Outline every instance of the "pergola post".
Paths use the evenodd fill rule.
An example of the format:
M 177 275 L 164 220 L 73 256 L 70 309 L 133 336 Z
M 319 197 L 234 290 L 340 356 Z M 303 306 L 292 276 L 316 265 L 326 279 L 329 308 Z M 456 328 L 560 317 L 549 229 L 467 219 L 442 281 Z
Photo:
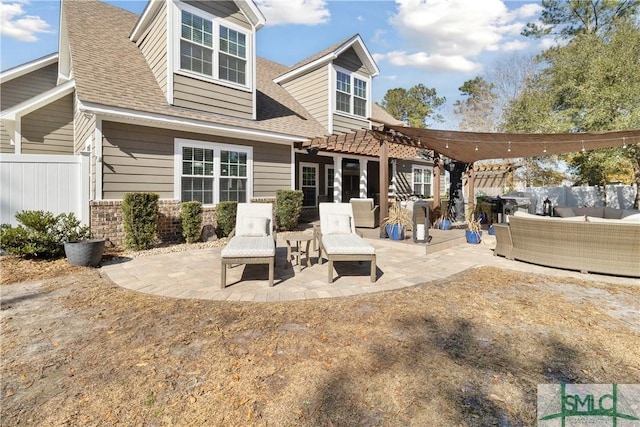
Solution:
M 388 193 L 389 184 L 388 155 L 388 146 L 385 139 L 380 139 L 379 162 L 379 167 L 380 171 L 379 175 L 380 193 L 380 223 L 379 232 L 382 239 L 387 237 L 384 225 L 384 218 L 388 217 L 388 208 L 389 210 L 388 201 L 389 200 Z
M 475 190 L 475 182 L 474 163 L 471 163 L 469 167 L 467 172 L 468 176 L 468 203 L 469 215 L 473 212 L 475 208 L 475 196 L 474 198 Z
M 433 209 L 440 207 L 440 195 L 441 173 L 441 166 L 440 162 L 438 158 L 434 166 L 434 173 L 433 192 L 434 190 L 433 199 Z

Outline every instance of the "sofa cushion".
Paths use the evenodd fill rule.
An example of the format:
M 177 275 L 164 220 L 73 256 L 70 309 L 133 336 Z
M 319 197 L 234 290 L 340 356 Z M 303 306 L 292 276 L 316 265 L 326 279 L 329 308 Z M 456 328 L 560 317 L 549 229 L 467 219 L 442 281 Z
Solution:
M 586 216 L 587 222 L 598 223 L 620 223 L 620 219 L 605 218 Z
M 329 235 L 336 234 L 351 234 L 351 220 L 349 215 L 345 214 L 327 214 L 326 224 L 324 224 L 323 230 L 323 234 Z
M 634 211 L 624 210 L 621 219 L 623 221 L 635 223 L 636 222 L 640 222 L 640 212 L 636 211 Z
M 253 237 L 263 237 L 269 235 L 268 231 L 268 227 L 269 219 L 265 217 L 243 217 L 239 218 L 236 231 L 236 236 Z
M 572 208 L 573 211 L 575 215 L 583 215 L 603 218 L 604 216 L 604 208 L 602 207 L 585 207 L 583 208 Z
M 609 219 L 621 219 L 623 212 L 623 210 L 609 207 L 605 207 L 603 208 L 604 212 L 604 218 Z
M 570 217 L 578 215 L 576 214 L 575 214 L 572 208 L 568 207 L 556 207 L 555 206 L 554 211 L 555 216 L 560 217 Z

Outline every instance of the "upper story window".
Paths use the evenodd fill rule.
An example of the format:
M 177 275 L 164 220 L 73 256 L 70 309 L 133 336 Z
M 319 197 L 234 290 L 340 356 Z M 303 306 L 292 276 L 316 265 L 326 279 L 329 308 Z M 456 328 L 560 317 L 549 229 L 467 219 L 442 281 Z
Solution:
M 354 75 L 337 69 L 336 74 L 336 111 L 356 115 L 362 117 L 367 117 L 367 102 L 368 96 L 367 81 Z
M 185 4 L 177 2 L 180 14 L 179 70 L 197 74 L 212 79 L 245 87 L 248 86 L 250 65 L 250 33 L 237 28 L 214 16 Z

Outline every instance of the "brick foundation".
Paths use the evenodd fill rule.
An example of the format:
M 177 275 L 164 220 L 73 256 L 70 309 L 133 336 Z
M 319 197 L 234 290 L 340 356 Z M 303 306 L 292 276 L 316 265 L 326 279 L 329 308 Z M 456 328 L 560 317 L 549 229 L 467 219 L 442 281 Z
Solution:
M 122 216 L 122 200 L 113 200 L 109 201 L 90 201 L 90 223 L 92 235 L 96 238 L 106 238 L 115 246 L 124 246 L 125 237 Z M 183 240 L 182 235 L 181 223 L 179 217 L 181 203 L 176 200 L 159 200 L 158 225 L 158 238 L 160 242 L 179 242 Z M 202 226 L 212 225 L 215 229 L 216 223 L 215 207 L 203 207 L 203 219 Z

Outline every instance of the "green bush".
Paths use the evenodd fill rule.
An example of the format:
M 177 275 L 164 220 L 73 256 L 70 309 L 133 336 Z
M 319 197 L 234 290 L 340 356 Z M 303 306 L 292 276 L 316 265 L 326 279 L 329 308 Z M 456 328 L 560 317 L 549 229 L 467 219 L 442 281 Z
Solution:
M 6 252 L 26 258 L 35 258 L 52 259 L 64 256 L 64 242 L 90 238 L 90 230 L 88 226 L 83 226 L 73 213 L 54 215 L 50 212 L 38 211 L 21 211 L 15 216 L 20 225 L 13 227 L 8 224 L 1 224 L 0 229 L 0 248 Z
M 181 209 L 180 216 L 182 227 L 182 235 L 185 239 L 187 243 L 192 243 L 197 242 L 200 238 L 202 226 L 202 203 L 198 201 L 191 201 L 189 202 L 185 202 L 181 204 Z
M 277 190 L 276 195 L 276 219 L 279 228 L 285 230 L 294 230 L 297 226 L 302 208 L 303 198 L 303 193 L 299 190 Z
M 216 209 L 216 219 L 217 225 L 216 230 L 216 234 L 220 237 L 228 236 L 231 232 L 235 226 L 237 211 L 237 202 L 233 201 L 224 201 L 217 204 Z
M 135 250 L 141 250 L 150 248 L 154 243 L 156 238 L 158 217 L 158 205 L 159 195 L 156 193 L 138 192 L 140 193 L 125 193 L 123 199 L 122 208 L 126 246 Z

